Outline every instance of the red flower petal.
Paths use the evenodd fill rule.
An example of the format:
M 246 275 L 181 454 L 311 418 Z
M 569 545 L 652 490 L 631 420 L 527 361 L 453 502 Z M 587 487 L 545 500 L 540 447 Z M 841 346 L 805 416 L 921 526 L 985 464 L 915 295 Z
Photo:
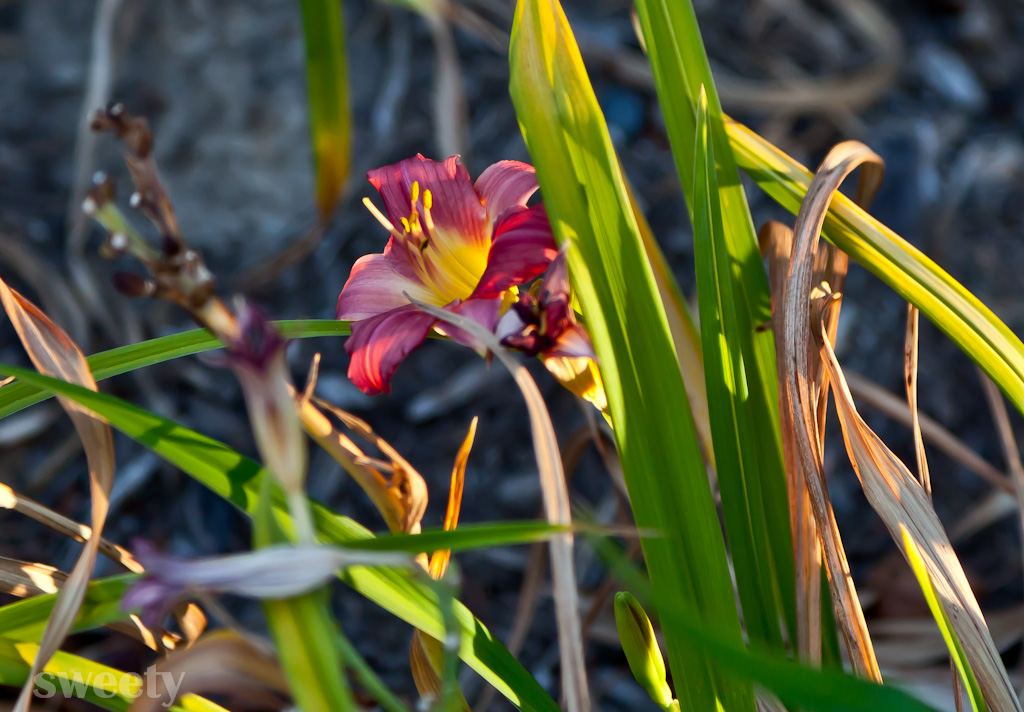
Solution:
M 517 206 L 525 207 L 528 200 L 538 188 L 535 170 L 532 166 L 518 161 L 504 160 L 491 165 L 478 178 L 475 185 L 476 190 L 487 211 L 488 219 L 493 225 L 507 209 Z
M 434 317 L 421 311 L 411 304 L 353 323 L 351 335 L 345 343 L 345 348 L 351 357 L 348 373 L 349 379 L 366 394 L 373 395 L 390 392 L 390 380 L 399 365 L 409 353 L 421 344 L 436 321 Z
M 537 205 L 528 208 L 516 207 L 506 211 L 496 225 L 486 268 L 473 294 L 473 298 L 496 297 L 509 287 L 530 281 L 545 271 L 558 252 L 543 205 Z
M 432 303 L 436 301 L 431 290 L 425 288 L 413 274 L 411 278 L 400 273 L 394 269 L 393 261 L 387 259 L 387 253 L 366 255 L 357 260 L 339 297 L 337 309 L 337 319 L 359 320 L 378 315 L 409 304 L 409 300 L 404 293 L 415 299 Z
M 383 199 L 389 220 L 401 231 L 402 218 L 408 219 L 412 213 L 411 196 L 413 182 L 419 182 L 420 200 L 427 189 L 432 193 L 431 215 L 437 231 L 444 240 L 466 244 L 486 245 L 490 233 L 486 212 L 474 188 L 468 172 L 455 155 L 442 162 L 427 159 L 418 154 L 413 158 L 367 172 L 367 179 L 378 191 Z M 452 250 L 458 245 L 451 245 Z

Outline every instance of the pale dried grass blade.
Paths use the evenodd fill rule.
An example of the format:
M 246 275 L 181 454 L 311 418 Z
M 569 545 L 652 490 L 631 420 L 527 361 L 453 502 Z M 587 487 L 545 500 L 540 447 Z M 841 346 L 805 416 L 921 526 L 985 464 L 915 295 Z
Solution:
M 85 449 L 89 469 L 91 506 L 91 533 L 62 589 L 46 626 L 28 677 L 14 708 L 14 712 L 25 712 L 29 709 L 36 676 L 58 649 L 72 626 L 86 591 L 99 546 L 109 504 L 109 496 L 114 474 L 114 450 L 112 433 L 105 421 L 68 399 L 58 396 L 61 405 L 71 418 Z M 71 338 L 36 306 L 0 279 L 0 299 L 23 345 L 39 373 L 67 381 L 97 391 L 97 386 L 84 355 Z
M 780 401 L 783 431 L 793 430 L 784 437 L 791 437 L 795 452 L 794 461 L 806 484 L 821 542 L 838 622 L 855 672 L 865 678 L 880 682 L 881 677 L 864 617 L 828 496 L 820 448 L 819 399 L 815 389 L 816 370 L 811 355 L 812 344 L 810 299 L 812 291 L 817 247 L 828 204 L 846 176 L 861 165 L 874 175 L 862 179 L 870 184 L 879 181 L 883 163 L 878 156 L 858 142 L 843 142 L 831 150 L 812 181 L 796 220 L 792 251 L 781 293 L 779 318 L 774 324 L 780 369 L 779 378 L 784 395 Z
M 911 418 L 911 424 L 914 440 L 918 475 L 923 488 L 930 498 L 932 490 L 930 476 L 924 445 L 918 405 L 919 320 L 919 311 L 914 305 L 907 303 L 907 321 L 904 351 L 904 372 L 907 397 Z
M 976 676 L 985 700 L 993 710 L 1022 710 L 969 583 L 925 491 L 919 482 L 859 416 L 834 351 L 823 331 L 818 331 L 823 356 L 830 372 L 833 390 L 849 457 L 867 498 L 872 507 L 880 516 L 905 558 L 911 560 L 904 537 L 909 538 L 920 557 L 936 595 Z M 822 300 L 822 309 L 827 308 L 828 298 Z
M 979 369 L 978 373 L 991 411 L 994 419 L 1007 465 L 1012 477 L 1015 488 L 1019 513 L 1018 518 L 1022 533 L 1022 542 L 1024 542 L 1024 468 L 1014 432 L 1002 394 L 994 383 Z
M 92 534 L 91 528 L 64 516 L 27 497 L 16 492 L 5 484 L 0 483 L 0 508 L 8 509 L 24 515 L 46 526 L 63 535 L 80 542 L 86 542 Z M 112 560 L 122 565 L 131 572 L 140 573 L 144 570 L 128 550 L 101 537 L 98 551 Z
M 1014 493 L 1014 487 L 1008 477 L 984 459 L 937 421 L 925 414 L 919 412 L 918 419 L 924 440 L 949 457 L 1005 493 Z M 878 411 L 907 427 L 913 428 L 913 421 L 906 400 L 889 391 L 862 375 L 854 372 L 846 371 L 845 375 L 851 392 L 857 401 Z
M 157 712 L 168 708 L 176 701 L 182 701 L 184 707 L 189 708 L 188 701 L 181 699 L 190 693 L 243 695 L 248 702 L 261 707 L 267 705 L 280 706 L 280 696 L 289 695 L 288 683 L 277 661 L 267 653 L 246 640 L 231 632 L 219 631 L 206 635 L 186 650 L 177 651 L 155 665 L 155 674 L 145 675 L 146 685 L 131 706 L 129 712 Z
M 5 593 L 23 598 L 46 594 L 50 594 L 58 592 L 68 576 L 54 567 L 39 563 L 29 562 L 0 556 L 0 589 Z
M 555 432 L 541 393 L 526 367 L 501 346 L 497 337 L 475 321 L 434 306 L 411 300 L 420 309 L 443 321 L 463 329 L 494 354 L 510 372 L 522 392 L 528 409 L 546 516 L 550 523 L 570 528 L 572 524 L 569 496 Z M 589 688 L 587 682 L 573 550 L 573 535 L 568 531 L 550 539 L 551 565 L 560 654 L 563 693 L 568 712 L 588 712 L 590 708 Z
M 436 141 L 441 154 L 445 156 L 463 154 L 466 147 L 468 108 L 461 65 L 451 27 L 446 19 L 436 14 L 424 14 L 431 32 L 435 51 L 435 84 L 433 94 L 433 103 Z
M 0 592 L 23 598 L 58 593 L 68 579 L 67 575 L 52 566 L 4 557 L 0 557 Z M 109 629 L 117 631 L 136 639 L 154 651 L 161 652 L 174 649 L 180 641 L 179 637 L 159 627 L 147 627 L 136 615 L 130 615 L 126 621 L 118 621 L 105 625 Z
M 1009 516 L 1018 515 L 1020 509 L 1017 497 L 1001 491 L 991 493 L 974 505 L 954 524 L 950 528 L 950 537 L 953 542 L 960 542 L 976 534 L 991 525 Z

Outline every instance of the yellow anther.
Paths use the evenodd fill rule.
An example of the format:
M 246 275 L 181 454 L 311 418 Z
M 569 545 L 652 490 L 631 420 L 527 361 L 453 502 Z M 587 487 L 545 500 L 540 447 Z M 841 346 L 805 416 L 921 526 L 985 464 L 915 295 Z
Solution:
M 419 195 L 420 190 L 418 181 L 414 181 L 411 187 L 411 201 L 414 205 L 418 201 Z
M 425 210 L 430 210 L 432 207 L 432 194 L 430 190 L 426 189 L 423 196 L 423 203 Z
M 411 232 L 411 226 L 409 221 L 406 217 L 401 217 L 400 219 L 404 230 L 407 233 Z

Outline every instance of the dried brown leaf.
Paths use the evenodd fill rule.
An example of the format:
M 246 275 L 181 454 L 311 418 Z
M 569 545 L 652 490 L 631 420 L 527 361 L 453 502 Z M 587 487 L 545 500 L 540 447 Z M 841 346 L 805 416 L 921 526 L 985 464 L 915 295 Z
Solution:
M 420 309 L 443 321 L 463 329 L 498 358 L 510 372 L 522 392 L 528 410 L 545 511 L 548 521 L 552 524 L 572 528 L 569 496 L 557 441 L 548 411 L 540 392 L 525 366 L 502 347 L 495 335 L 473 320 L 434 306 L 410 300 Z M 551 556 L 553 589 L 560 650 L 563 692 L 569 712 L 587 712 L 590 708 L 590 698 L 585 665 L 578 595 L 573 556 L 573 536 L 569 530 L 564 534 L 553 537 L 549 543 Z
M 91 502 L 91 533 L 59 595 L 42 637 L 26 683 L 14 708 L 15 712 L 28 712 L 36 675 L 59 648 L 71 627 L 85 594 L 99 547 L 109 504 L 109 495 L 115 469 L 113 439 L 110 427 L 105 421 L 71 400 L 58 396 L 58 401 L 71 418 L 85 449 L 89 470 Z M 36 306 L 0 279 L 0 299 L 28 355 L 39 372 L 94 390 L 97 386 L 84 355 L 71 338 Z
M 880 158 L 859 142 L 844 142 L 833 148 L 821 165 L 802 204 L 794 227 L 792 249 L 784 280 L 775 289 L 775 314 L 773 318 L 779 370 L 781 421 L 784 445 L 793 451 L 786 463 L 794 465 L 805 485 L 821 543 L 838 621 L 855 673 L 872 680 L 881 681 L 881 677 L 827 492 L 821 449 L 821 411 L 824 383 L 821 369 L 813 355 L 813 338 L 810 326 L 810 300 L 815 283 L 816 265 L 821 271 L 823 258 L 818 256 L 818 242 L 828 204 L 846 176 L 863 164 L 866 169 L 861 179 L 862 191 L 870 195 L 881 179 L 882 163 Z M 803 613 L 809 617 L 814 613 L 807 607 Z M 773 259 L 782 260 L 784 256 L 781 252 Z
M 231 632 L 217 631 L 203 637 L 186 650 L 176 651 L 154 666 L 156 674 L 145 675 L 146 686 L 132 704 L 129 712 L 156 712 L 169 708 L 174 701 L 189 693 L 242 695 L 250 700 L 280 706 L 280 696 L 286 696 L 289 690 L 287 681 L 276 660 L 246 640 Z M 168 679 L 176 682 L 172 687 L 167 684 Z
M 16 492 L 4 484 L 0 482 L 0 507 L 20 513 L 46 526 L 63 535 L 80 542 L 88 540 L 92 533 L 91 528 L 64 516 L 25 496 Z M 128 550 L 101 537 L 98 551 L 132 572 L 140 573 L 144 570 Z
M 309 398 L 299 397 L 299 414 L 306 432 L 337 461 L 364 490 L 381 513 L 392 532 L 416 533 L 421 530 L 421 521 L 427 507 L 428 493 L 425 481 L 415 468 L 390 444 L 374 432 L 368 423 L 316 396 Z M 390 461 L 390 478 L 385 477 L 379 470 L 369 464 L 372 460 L 345 434 L 333 426 L 322 410 L 329 412 L 350 429 L 377 447 Z
M 904 465 L 860 417 L 831 344 L 822 330 L 818 332 L 822 355 L 830 374 L 848 454 L 868 500 L 883 522 L 906 559 L 904 536 L 909 537 L 925 565 L 930 581 L 977 679 L 985 699 L 993 710 L 1021 710 L 1020 704 L 968 581 L 925 490 Z M 827 309 L 828 298 L 821 300 L 821 309 Z
M 919 412 L 917 395 L 919 348 L 918 340 L 919 322 L 919 310 L 911 304 L 907 304 L 907 321 L 904 352 L 904 372 L 907 397 L 911 418 L 911 424 L 914 440 L 918 475 L 924 490 L 931 498 L 931 480 L 925 452 Z M 831 336 L 829 341 L 835 341 Z
M 1024 541 L 1024 466 L 1003 396 L 996 385 L 979 368 L 978 373 L 997 428 L 1004 456 L 1013 480 L 1018 506 L 1018 523 L 1022 533 L 1022 541 Z
M 1008 477 L 993 466 L 942 425 L 926 414 L 919 413 L 918 419 L 924 440 L 954 460 L 1003 492 L 1012 493 L 1014 488 Z M 908 427 L 913 427 L 911 414 L 906 400 L 885 389 L 861 374 L 846 371 L 845 375 L 851 392 L 857 401 L 883 413 L 890 418 Z
M 4 557 L 0 557 L 0 592 L 23 598 L 58 593 L 68 578 L 66 574 L 51 566 Z M 154 651 L 160 652 L 174 649 L 180 641 L 179 637 L 159 627 L 146 627 L 136 615 L 130 615 L 127 620 L 111 623 L 106 626 L 138 640 Z
M 797 635 L 796 650 L 801 659 L 817 664 L 821 659 L 821 576 L 821 548 L 806 482 L 797 465 L 794 429 L 788 424 L 787 415 L 792 412 L 788 391 L 780 387 L 781 430 L 785 470 L 787 474 L 787 488 L 790 504 L 790 520 L 794 549 Z M 764 225 L 759 232 L 759 241 L 768 257 L 773 314 L 779 313 L 793 240 L 792 229 L 772 220 Z M 781 381 L 784 368 L 781 329 L 775 329 L 777 367 Z

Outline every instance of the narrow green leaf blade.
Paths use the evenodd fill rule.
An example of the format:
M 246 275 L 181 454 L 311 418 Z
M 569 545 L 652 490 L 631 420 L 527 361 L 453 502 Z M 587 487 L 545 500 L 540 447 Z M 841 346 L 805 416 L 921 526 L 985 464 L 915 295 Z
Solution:
M 347 548 L 375 551 L 404 552 L 412 554 L 429 554 L 440 550 L 463 551 L 495 547 L 527 544 L 547 540 L 559 534 L 566 532 L 568 528 L 550 524 L 544 521 L 526 521 L 522 522 L 502 522 L 482 524 L 460 524 L 456 530 L 428 529 L 416 534 L 387 534 L 370 539 L 355 541 L 347 544 Z
M 345 49 L 345 37 L 341 0 L 301 0 L 304 39 L 313 152 L 317 175 L 316 199 L 322 221 L 329 218 L 339 198 L 350 169 L 350 114 Z
M 701 174 L 695 174 L 698 96 L 705 91 L 708 143 L 715 156 L 714 168 L 724 248 L 717 259 L 727 265 L 729 278 L 719 281 L 722 293 L 729 293 L 734 306 L 726 348 L 739 350 L 742 397 L 733 400 L 739 416 L 747 421 L 743 450 L 754 449 L 755 456 L 746 461 L 750 468 L 737 477 L 716 461 L 724 503 L 735 513 L 745 510 L 751 520 L 744 524 L 735 516 L 726 518 L 727 533 L 734 558 L 747 561 L 750 567 L 736 563 L 736 578 L 748 593 L 743 599 L 744 614 L 765 620 L 770 629 L 750 630 L 752 638 L 781 648 L 782 630 L 775 621 L 784 621 L 790 636 L 795 635 L 795 577 L 787 491 L 780 436 L 776 364 L 772 334 L 757 328 L 771 319 L 770 292 L 748 206 L 724 128 L 721 107 L 691 1 L 687 0 L 636 0 L 636 6 L 678 172 L 692 221 L 696 223 L 697 195 Z M 713 439 L 724 439 L 726 443 L 715 446 L 715 453 L 734 446 L 736 431 L 732 426 L 720 433 L 712 430 Z M 767 585 L 765 600 L 758 605 L 748 594 L 754 585 Z M 750 550 L 752 533 L 755 541 L 768 543 Z M 703 344 L 705 349 L 716 349 L 715 344 Z
M 908 531 L 901 526 L 908 559 L 931 611 L 946 643 L 955 666 L 960 675 L 972 707 L 975 712 L 982 712 L 988 709 L 979 684 L 975 676 L 967 656 L 938 597 L 924 561 Z
M 147 447 L 250 515 L 255 512 L 260 484 L 267 475 L 258 464 L 221 443 L 117 398 L 85 389 L 17 367 L 0 365 L 0 374 L 13 375 L 39 388 L 66 396 L 101 415 L 114 427 Z M 460 658 L 521 709 L 542 712 L 557 712 L 558 706 L 507 650 L 463 604 L 454 602 L 454 617 L 460 628 Z M 440 639 L 445 638 L 445 625 L 437 594 L 413 578 L 408 571 L 378 567 L 349 567 L 340 576 L 341 580 L 365 597 L 431 636 Z M 313 503 L 313 518 L 322 541 L 344 545 L 373 537 L 371 532 L 353 520 L 337 515 L 321 505 Z M 284 531 L 290 531 L 290 519 L 283 497 L 275 497 L 272 513 Z
M 780 651 L 785 649 L 780 626 L 780 613 L 783 609 L 770 550 L 770 535 L 761 506 L 762 489 L 756 452 L 749 445 L 755 438 L 746 377 L 746 366 L 741 347 L 743 336 L 731 285 L 731 269 L 725 238 L 713 148 L 710 138 L 706 97 L 701 93 L 696 134 L 693 223 L 702 348 L 718 477 L 722 493 L 722 506 L 746 628 L 749 637 Z
M 152 339 L 138 343 L 97 353 L 87 358 L 95 379 L 98 381 L 148 366 L 183 357 L 221 348 L 222 344 L 205 329 L 196 329 L 185 332 Z M 347 336 L 350 332 L 349 322 L 336 320 L 287 320 L 273 322 L 285 338 L 295 339 L 330 336 Z M 52 397 L 50 393 L 23 382 L 16 381 L 0 388 L 0 418 L 13 414 L 29 406 Z
M 755 684 L 775 694 L 791 709 L 824 712 L 925 712 L 932 709 L 919 700 L 894 687 L 880 685 L 848 675 L 837 669 L 815 669 L 793 661 L 775 651 L 768 651 L 753 645 L 749 648 L 726 641 L 704 622 L 699 619 L 682 617 L 676 609 L 670 609 L 668 613 L 682 634 L 681 640 L 687 645 L 704 650 L 729 675 Z M 608 564 L 613 576 L 619 580 L 644 604 L 652 598 L 651 584 L 633 562 L 610 539 L 591 539 L 600 556 Z
M 279 660 L 287 678 L 295 706 L 305 712 L 347 712 L 357 709 L 342 662 L 340 642 L 343 638 L 330 609 L 329 586 L 324 586 L 319 589 L 302 595 L 285 599 L 264 601 L 263 607 Z M 274 493 L 280 493 L 280 487 L 274 478 L 264 477 L 261 482 L 253 525 L 253 547 L 258 548 L 289 542 L 289 537 L 278 525 L 272 510 Z
M 545 204 L 559 242 L 569 242 L 569 272 L 600 362 L 623 468 L 637 524 L 662 534 L 643 542 L 659 612 L 675 607 L 685 617 L 706 619 L 725 640 L 740 644 L 741 634 L 719 521 L 712 500 L 666 316 L 604 120 L 564 13 L 556 0 L 521 0 L 517 7 L 510 46 L 511 93 L 522 132 L 535 165 Z M 702 652 L 686 646 L 671 622 L 664 629 L 672 669 L 684 709 L 706 711 L 721 703 L 727 710 L 754 709 L 750 687 L 720 677 Z
M 139 578 L 139 574 L 124 574 L 91 581 L 71 632 L 75 633 L 127 619 L 128 615 L 120 606 L 120 599 L 131 584 Z M 57 593 L 35 596 L 0 607 L 0 638 L 19 641 L 38 642 L 55 603 Z

